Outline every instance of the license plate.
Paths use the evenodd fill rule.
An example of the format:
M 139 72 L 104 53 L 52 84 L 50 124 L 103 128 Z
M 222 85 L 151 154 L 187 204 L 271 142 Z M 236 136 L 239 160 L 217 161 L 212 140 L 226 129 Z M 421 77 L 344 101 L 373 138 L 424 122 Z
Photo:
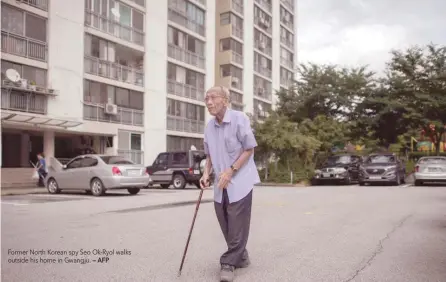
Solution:
M 330 173 L 324 173 L 321 175 L 325 178 L 326 177 L 330 177 Z
M 138 176 L 140 175 L 140 171 L 138 170 L 129 170 L 128 173 L 129 176 Z
M 370 179 L 381 179 L 381 177 L 379 176 L 370 176 Z
M 194 174 L 200 174 L 200 171 L 198 170 L 194 170 Z

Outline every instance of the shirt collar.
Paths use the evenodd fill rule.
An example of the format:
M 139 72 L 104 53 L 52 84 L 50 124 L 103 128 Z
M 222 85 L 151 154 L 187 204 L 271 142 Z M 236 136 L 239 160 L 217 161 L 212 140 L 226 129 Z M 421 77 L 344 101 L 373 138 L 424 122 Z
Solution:
M 222 122 L 225 123 L 230 123 L 231 121 L 231 116 L 232 110 L 228 108 L 227 108 Z M 214 122 L 216 126 L 220 126 L 220 125 L 215 117 Z

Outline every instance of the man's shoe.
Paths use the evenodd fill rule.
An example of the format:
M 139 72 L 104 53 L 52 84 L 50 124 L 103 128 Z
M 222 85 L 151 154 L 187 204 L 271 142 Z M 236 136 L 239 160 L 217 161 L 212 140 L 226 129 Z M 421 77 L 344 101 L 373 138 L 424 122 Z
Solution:
M 221 269 L 221 276 L 220 281 L 223 282 L 232 282 L 234 279 L 234 267 L 230 265 L 224 264 L 222 264 Z
M 238 268 L 244 268 L 248 267 L 251 263 L 249 257 L 246 257 L 248 258 L 242 260 L 242 261 L 238 266 Z

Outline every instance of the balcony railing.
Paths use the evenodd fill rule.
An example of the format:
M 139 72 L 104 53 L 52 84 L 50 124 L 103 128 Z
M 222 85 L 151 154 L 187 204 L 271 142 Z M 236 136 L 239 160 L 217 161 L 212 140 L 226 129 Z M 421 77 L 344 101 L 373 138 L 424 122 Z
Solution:
M 240 111 L 244 111 L 244 106 L 235 102 L 232 102 L 231 104 L 231 108 L 234 110 Z
M 99 30 L 109 34 L 126 41 L 134 43 L 141 46 L 144 46 L 144 32 L 131 27 L 120 24 L 120 23 L 98 14 L 91 11 L 85 11 L 85 25 Z
M 282 3 L 289 9 L 293 12 L 294 12 L 294 4 L 293 0 L 281 0 Z
M 115 80 L 139 86 L 144 86 L 144 74 L 143 70 L 140 70 L 108 61 L 102 60 L 98 58 L 89 56 L 84 56 L 84 66 L 85 72 L 91 74 Z
M 293 61 L 289 60 L 285 58 L 281 58 L 281 64 L 289 68 L 289 69 L 293 69 L 294 71 L 294 66 Z
M 200 101 L 204 101 L 204 94 L 205 90 L 204 89 L 200 89 L 190 85 L 177 82 L 173 80 L 168 80 L 167 85 L 168 93 L 182 97 L 183 97 Z
M 232 31 L 233 35 L 242 40 L 243 40 L 243 34 L 244 36 L 243 29 L 236 26 L 237 25 L 232 25 Z
M 262 30 L 268 33 L 268 34 L 272 34 L 272 30 L 271 21 L 266 20 L 263 18 L 257 17 L 255 20 L 255 24 Z
M 17 35 L 5 31 L 1 31 L 1 50 L 2 52 L 11 54 L 27 58 L 47 62 L 47 43 L 28 38 Z
M 288 87 L 292 85 L 293 84 L 293 80 L 292 79 L 282 78 L 280 80 L 281 84 Z
M 45 95 L 41 95 L 29 92 L 9 91 L 5 89 L 1 89 L 1 108 L 5 110 L 10 110 L 30 113 L 41 114 L 47 114 L 47 101 L 48 97 Z
M 294 30 L 294 26 L 292 21 L 288 20 L 290 21 L 286 21 L 282 19 L 281 22 L 281 23 L 287 27 L 292 30 Z
M 253 90 L 254 96 L 271 101 L 272 99 L 272 93 L 271 89 L 259 86 L 255 84 L 253 88 Z
M 205 57 L 198 54 L 192 52 L 188 50 L 184 49 L 172 44 L 168 44 L 168 56 L 172 58 L 183 62 L 197 67 L 203 69 L 205 69 Z
M 282 43 L 288 47 L 288 48 L 293 49 L 294 47 L 294 42 L 291 40 L 281 37 L 281 43 Z
M 255 44 L 254 42 L 256 48 L 262 52 L 270 56 L 272 56 L 272 48 L 268 46 L 264 43 L 263 42 L 263 45 L 261 41 L 257 39 L 256 41 L 255 39 Z
M 239 54 L 234 51 L 232 51 L 232 58 L 234 62 L 238 64 L 243 65 L 243 56 Z
M 40 9 L 44 11 L 48 11 L 48 0 L 18 0 L 19 4 L 26 4 L 36 8 Z
M 168 19 L 178 24 L 187 28 L 192 31 L 197 33 L 202 36 L 205 36 L 205 26 L 190 20 L 184 11 L 182 11 L 176 7 L 177 6 L 170 1 L 169 0 Z
M 270 78 L 272 77 L 272 71 L 269 69 L 265 67 L 260 64 L 256 63 L 254 63 L 254 70 L 264 76 Z
M 196 133 L 203 134 L 204 132 L 205 123 L 204 121 L 192 120 L 186 119 L 181 117 L 167 116 L 167 130 L 177 131 L 179 132 Z
M 232 6 L 235 11 L 243 15 L 244 13 L 244 11 L 243 0 L 232 0 Z
M 272 7 L 271 3 L 267 2 L 269 1 L 263 0 L 255 0 L 256 4 L 257 2 L 258 4 L 269 12 L 271 13 L 272 11 Z
M 117 115 L 110 115 L 105 113 L 104 105 L 100 104 L 89 104 L 85 103 L 83 109 L 83 116 L 85 120 L 89 120 L 102 122 L 115 123 L 137 126 L 144 126 L 144 112 L 141 110 L 137 110 L 125 108 L 118 107 L 118 111 Z
M 206 4 L 206 0 L 194 0 L 204 6 L 206 6 L 207 2 Z
M 144 151 L 138 150 L 128 150 L 118 149 L 117 151 L 118 155 L 125 158 L 130 160 L 136 164 L 144 164 Z

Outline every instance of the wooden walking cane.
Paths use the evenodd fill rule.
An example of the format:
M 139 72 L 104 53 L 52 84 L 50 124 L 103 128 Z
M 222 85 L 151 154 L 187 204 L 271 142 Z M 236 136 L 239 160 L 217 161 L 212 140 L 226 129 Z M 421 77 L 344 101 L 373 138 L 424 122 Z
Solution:
M 179 277 L 181 274 L 181 273 L 185 259 L 192 233 L 198 210 L 200 205 L 204 189 L 199 189 L 201 190 L 199 196 L 196 206 L 196 207 L 192 223 L 190 229 L 188 237 L 184 251 L 180 267 L 178 275 Z

